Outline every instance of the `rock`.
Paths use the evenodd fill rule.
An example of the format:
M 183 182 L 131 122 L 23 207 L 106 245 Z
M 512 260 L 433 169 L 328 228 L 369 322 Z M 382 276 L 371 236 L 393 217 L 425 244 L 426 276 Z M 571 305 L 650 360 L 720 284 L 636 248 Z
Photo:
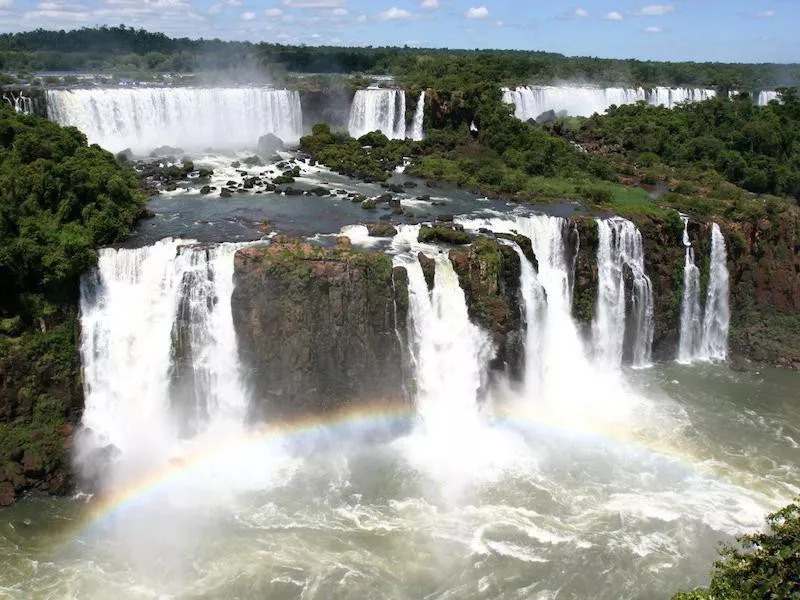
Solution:
M 436 264 L 435 260 L 429 257 L 420 251 L 418 255 L 418 260 L 422 268 L 423 274 L 429 291 L 432 291 L 434 287 L 435 275 L 435 268 Z
M 233 193 L 230 189 L 226 188 L 222 188 L 220 194 L 221 198 L 228 198 L 232 197 Z
M 198 177 L 201 179 L 206 179 L 210 178 L 213 174 L 214 173 L 213 169 L 205 168 L 200 168 L 198 172 Z
M 16 496 L 14 486 L 9 482 L 5 481 L 0 483 L 0 507 L 4 507 L 11 506 L 15 502 Z
M 39 452 L 31 449 L 26 449 L 24 452 L 21 463 L 24 475 L 28 478 L 40 478 L 44 476 L 43 460 Z
M 393 237 L 397 235 L 397 229 L 393 225 L 384 223 L 371 223 L 367 225 L 369 236 L 374 237 Z
M 226 186 L 230 188 L 236 187 L 238 185 L 236 181 L 230 180 L 226 182 Z
M 150 209 L 146 207 L 142 207 L 140 211 L 139 212 L 138 218 L 141 219 L 150 219 L 155 217 L 155 213 Z
M 457 245 L 470 244 L 470 237 L 465 231 L 439 226 L 430 227 L 428 226 L 421 226 L 418 236 L 419 243 L 431 243 L 442 242 Z
M 322 414 L 348 407 L 407 404 L 408 400 L 403 392 L 404 347 L 395 332 L 395 306 L 409 303 L 407 297 L 395 298 L 391 258 L 382 253 L 356 251 L 341 239 L 335 248 L 323 248 L 277 235 L 268 248 L 249 247 L 238 251 L 235 256 L 234 287 L 231 303 L 241 359 L 251 387 L 259 392 L 252 405 L 250 420 L 275 422 L 280 419 Z
M 403 187 L 407 189 L 417 188 L 418 186 L 417 182 L 411 181 L 407 181 L 403 183 Z
M 454 217 L 453 215 L 449 214 L 441 214 L 436 216 L 436 221 L 442 223 L 453 223 Z
M 166 157 L 182 155 L 184 154 L 184 150 L 180 148 L 165 145 L 155 148 L 150 154 L 151 157 Z
M 260 136 L 258 140 L 257 149 L 259 154 L 265 156 L 271 156 L 277 152 L 285 150 L 285 143 L 278 137 L 271 133 L 267 133 L 267 134 Z
M 276 185 L 280 185 L 294 183 L 295 179 L 291 176 L 289 176 L 285 175 L 280 175 L 272 179 L 272 183 Z
M 521 380 L 524 369 L 524 338 L 519 286 L 521 267 L 519 256 L 514 249 L 500 243 L 495 239 L 478 236 L 471 246 L 452 249 L 448 255 L 459 278 L 459 283 L 464 292 L 470 318 L 492 334 L 497 352 L 495 359 L 490 366 L 493 371 L 503 371 L 513 380 Z
M 260 167 L 265 165 L 258 155 L 252 155 L 254 156 L 247 157 L 242 160 L 242 163 L 249 166 L 253 166 Z
M 132 150 L 130 148 L 126 148 L 118 153 L 116 155 L 117 160 L 123 163 L 127 163 L 132 161 L 134 157 Z
M 552 110 L 549 110 L 544 112 L 537 116 L 535 120 L 535 124 L 540 125 L 553 125 L 558 118 L 556 112 Z
M 429 195 L 422 195 L 417 197 L 418 200 L 427 202 L 431 201 L 431 196 Z
M 201 187 L 200 192 L 202 195 L 206 195 L 211 193 L 212 189 L 210 185 L 205 185 Z
M 367 199 L 362 202 L 361 205 L 362 208 L 368 210 L 372 210 L 376 208 L 376 203 L 375 199 Z
M 246 189 L 253 189 L 256 183 L 257 178 L 253 177 L 248 177 L 243 180 L 243 187 Z
M 290 186 L 284 189 L 284 194 L 287 196 L 296 196 L 303 195 L 303 190 L 297 189 Z
M 233 161 L 230 166 L 235 169 L 238 169 L 241 165 L 242 164 L 238 161 Z
M 319 197 L 326 196 L 330 195 L 329 191 L 325 188 L 320 186 L 317 186 L 310 190 L 310 193 Z
M 272 192 L 276 191 L 277 187 L 275 184 L 271 183 L 265 183 L 264 185 L 263 183 L 264 191 Z

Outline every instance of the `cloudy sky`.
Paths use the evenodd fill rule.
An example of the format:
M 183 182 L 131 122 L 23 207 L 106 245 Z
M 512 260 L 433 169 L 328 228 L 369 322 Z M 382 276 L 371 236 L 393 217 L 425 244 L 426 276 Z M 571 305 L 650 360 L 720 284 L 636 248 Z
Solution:
M 659 5 L 633 0 L 578 0 L 575 4 L 550 0 L 0 0 L 0 27 L 4 31 L 21 31 L 39 27 L 65 29 L 100 24 L 122 24 L 165 32 L 170 35 L 317 45 L 399 45 L 471 48 L 511 48 L 554 51 L 567 54 L 623 58 L 629 57 L 672 60 L 768 62 L 800 62 L 800 36 L 796 35 L 800 17 L 800 0 L 677 0 Z

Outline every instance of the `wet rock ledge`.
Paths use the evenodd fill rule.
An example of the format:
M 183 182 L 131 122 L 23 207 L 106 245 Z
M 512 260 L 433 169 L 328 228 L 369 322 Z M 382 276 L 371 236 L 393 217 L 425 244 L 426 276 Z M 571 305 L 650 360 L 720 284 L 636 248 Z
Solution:
M 341 238 L 333 249 L 314 246 L 297 239 L 277 236 L 269 247 L 248 247 L 235 255 L 235 290 L 232 297 L 233 318 L 239 342 L 240 358 L 254 393 L 250 416 L 253 421 L 293 418 L 324 413 L 353 405 L 410 402 L 404 393 L 404 343 L 408 297 L 405 268 L 393 268 L 391 258 L 382 253 L 353 250 L 347 238 Z

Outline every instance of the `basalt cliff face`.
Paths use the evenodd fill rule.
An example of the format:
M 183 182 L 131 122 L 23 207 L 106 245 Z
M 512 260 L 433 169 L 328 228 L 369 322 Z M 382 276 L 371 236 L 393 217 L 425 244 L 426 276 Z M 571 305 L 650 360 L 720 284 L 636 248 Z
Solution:
M 773 365 L 800 369 L 800 221 L 797 211 L 788 211 L 755 224 L 716 219 L 726 240 L 730 278 L 730 298 L 731 318 L 728 356 L 736 368 L 760 365 Z M 679 336 L 684 263 L 683 224 L 677 219 L 661 220 L 643 216 L 635 221 L 642 234 L 645 253 L 645 268 L 653 284 L 654 314 L 653 359 L 659 361 L 675 360 Z M 586 329 L 593 319 L 597 286 L 597 227 L 594 218 L 575 216 L 572 220 L 580 235 L 580 248 L 577 256 L 573 313 L 577 321 Z M 711 242 L 711 223 L 690 221 L 688 232 L 701 274 L 701 299 L 708 283 Z
M 239 251 L 235 258 L 235 289 L 232 299 L 233 318 L 239 343 L 240 358 L 247 374 L 253 399 L 251 414 L 253 420 L 292 418 L 339 409 L 350 405 L 405 402 L 404 385 L 404 353 L 405 310 L 408 300 L 403 273 L 393 269 L 391 259 L 384 254 L 354 251 L 345 239 L 331 249 L 316 247 L 294 240 L 278 237 L 268 248 L 248 248 Z

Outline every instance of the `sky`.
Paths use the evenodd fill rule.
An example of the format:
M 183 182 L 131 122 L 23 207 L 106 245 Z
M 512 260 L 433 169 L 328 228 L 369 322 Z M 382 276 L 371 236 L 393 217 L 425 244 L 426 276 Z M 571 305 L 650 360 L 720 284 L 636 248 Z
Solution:
M 633 0 L 578 0 L 574 3 L 551 0 L 0 0 L 0 31 L 24 31 L 40 27 L 48 29 L 70 29 L 101 24 L 141 27 L 173 36 L 198 37 L 314 45 L 402 45 L 432 47 L 543 50 L 571 55 L 642 59 L 745 62 L 800 62 L 800 0 L 680 0 L 654 4 Z

